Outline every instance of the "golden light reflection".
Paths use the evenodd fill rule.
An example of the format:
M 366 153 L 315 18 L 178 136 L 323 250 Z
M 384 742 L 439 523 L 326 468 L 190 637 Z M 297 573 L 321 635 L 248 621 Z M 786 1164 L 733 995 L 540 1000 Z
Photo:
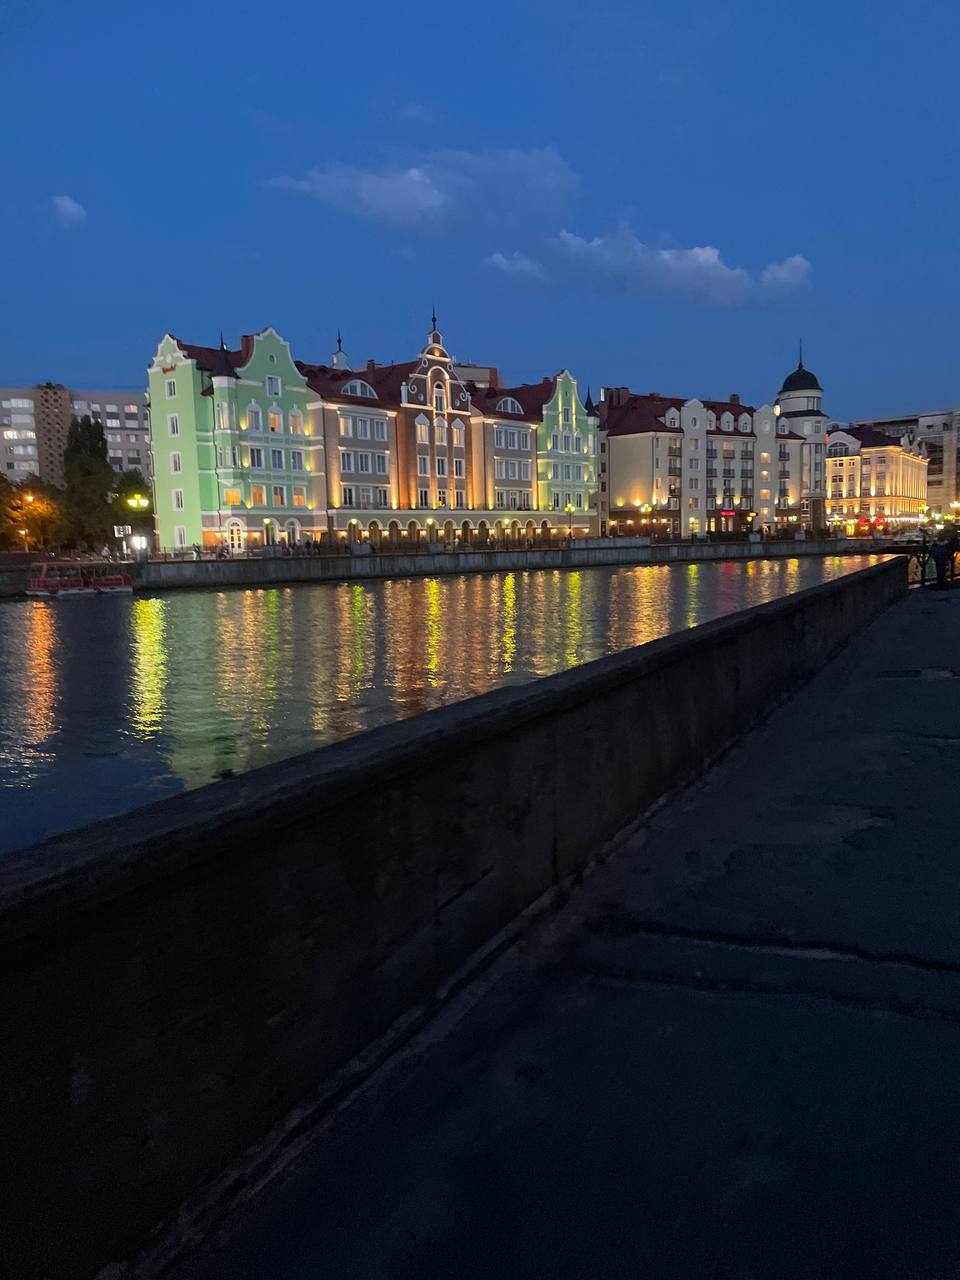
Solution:
M 566 598 L 565 629 L 566 649 L 565 653 L 566 665 L 573 666 L 580 660 L 579 655 L 583 637 L 582 597 L 583 587 L 583 574 L 578 571 L 568 571 L 566 583 Z
M 429 579 L 426 583 L 426 661 L 427 681 L 433 688 L 440 684 L 442 629 L 442 608 L 440 582 L 436 579 Z
M 167 604 L 163 598 L 136 598 L 131 605 L 130 615 L 132 660 L 131 682 L 132 690 L 131 729 L 136 736 L 149 740 L 160 732 L 164 720 L 167 671 L 167 655 L 165 637 Z
M 502 660 L 504 672 L 512 671 L 517 645 L 517 631 L 516 627 L 517 615 L 516 581 L 513 573 L 508 573 L 503 579 L 502 604 Z
M 57 674 L 55 656 L 59 624 L 56 615 L 57 606 L 43 601 L 34 601 L 29 611 L 24 646 L 26 685 L 23 733 L 24 745 L 38 746 L 48 738 L 56 727 L 55 709 L 57 693 Z

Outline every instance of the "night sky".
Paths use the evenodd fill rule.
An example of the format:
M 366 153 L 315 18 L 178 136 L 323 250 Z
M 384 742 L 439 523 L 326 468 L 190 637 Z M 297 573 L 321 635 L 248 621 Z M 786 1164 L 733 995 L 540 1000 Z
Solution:
M 567 365 L 583 382 L 628 384 L 637 390 L 769 402 L 796 361 L 798 338 L 826 390 L 825 409 L 840 419 L 960 403 L 956 306 L 960 277 L 955 59 L 960 10 L 941 0 L 776 3 L 675 0 L 453 4 L 204 3 L 191 6 L 8 0 L 0 8 L 3 129 L 1 381 L 137 387 L 164 331 L 203 343 L 274 325 L 305 360 L 328 359 L 339 326 L 354 361 L 408 359 L 423 341 L 433 305 L 456 358 L 497 364 L 507 380 L 533 380 Z

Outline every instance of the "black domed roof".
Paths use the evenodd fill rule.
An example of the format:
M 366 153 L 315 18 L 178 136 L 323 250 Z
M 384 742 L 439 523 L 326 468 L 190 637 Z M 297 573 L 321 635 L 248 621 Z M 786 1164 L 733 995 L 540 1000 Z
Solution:
M 796 369 L 784 381 L 780 394 L 792 392 L 811 391 L 819 391 L 823 390 L 817 378 L 812 372 L 805 368 L 801 359 Z

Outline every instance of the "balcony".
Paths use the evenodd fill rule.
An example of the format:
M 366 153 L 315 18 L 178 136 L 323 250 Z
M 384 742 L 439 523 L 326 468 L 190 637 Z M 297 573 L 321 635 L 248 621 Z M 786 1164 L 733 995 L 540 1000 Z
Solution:
M 736 474 L 735 470 L 732 468 L 727 468 L 725 467 L 722 473 L 724 478 L 729 479 L 735 478 Z
M 669 465 L 668 470 L 668 476 L 674 476 L 678 477 L 682 475 L 682 470 L 680 466 Z

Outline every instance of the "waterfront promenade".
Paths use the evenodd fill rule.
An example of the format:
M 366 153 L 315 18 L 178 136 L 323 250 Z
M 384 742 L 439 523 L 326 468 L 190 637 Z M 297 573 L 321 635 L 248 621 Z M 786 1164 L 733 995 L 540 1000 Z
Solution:
M 178 1280 L 313 1280 L 440 1280 L 447 1277 L 780 1280 L 947 1280 L 960 1257 L 960 964 L 957 760 L 960 756 L 960 593 L 915 592 L 892 606 L 813 680 L 692 787 L 665 806 L 550 919 L 537 925 L 310 1144 L 175 1274 Z

